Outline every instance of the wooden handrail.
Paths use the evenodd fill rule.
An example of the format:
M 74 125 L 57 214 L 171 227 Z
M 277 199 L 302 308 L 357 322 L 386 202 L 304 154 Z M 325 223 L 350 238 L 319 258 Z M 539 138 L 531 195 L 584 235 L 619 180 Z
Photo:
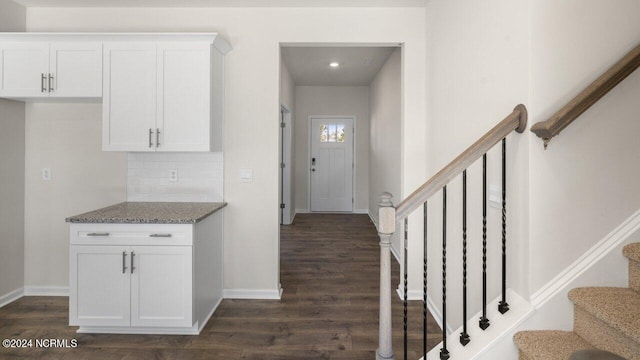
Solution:
M 514 108 L 513 112 L 499 123 L 431 178 L 401 202 L 396 208 L 395 218 L 397 222 L 403 219 L 420 206 L 441 189 L 495 145 L 513 131 L 521 133 L 526 129 L 527 119 L 527 111 L 525 105 L 519 104 Z
M 531 127 L 531 131 L 544 140 L 545 149 L 551 138 L 557 135 L 566 127 L 619 83 L 636 70 L 640 65 L 640 45 L 638 45 L 586 88 L 546 121 L 540 122 L 535 124 Z

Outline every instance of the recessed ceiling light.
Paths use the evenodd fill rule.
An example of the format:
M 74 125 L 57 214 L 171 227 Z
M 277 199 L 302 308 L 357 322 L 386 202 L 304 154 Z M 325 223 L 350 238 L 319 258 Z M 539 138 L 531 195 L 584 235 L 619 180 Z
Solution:
M 339 67 L 339 63 L 334 61 L 335 62 L 331 62 L 330 65 L 329 63 L 330 67 L 335 68 Z

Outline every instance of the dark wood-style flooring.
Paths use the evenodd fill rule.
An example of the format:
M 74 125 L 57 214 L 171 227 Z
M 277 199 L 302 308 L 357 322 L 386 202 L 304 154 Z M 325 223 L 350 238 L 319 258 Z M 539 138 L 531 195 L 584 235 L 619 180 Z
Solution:
M 25 297 L 0 309 L 0 339 L 33 339 L 35 347 L 35 339 L 77 339 L 77 348 L 49 349 L 24 348 L 20 349 L 0 348 L 0 359 L 23 358 L 54 359 L 303 359 L 375 359 L 378 337 L 379 270 L 379 241 L 374 226 L 366 215 L 302 214 L 297 216 L 294 225 L 281 227 L 281 281 L 284 291 L 282 300 L 224 300 L 199 336 L 75 334 L 77 328 L 68 326 L 68 297 Z M 422 303 L 416 302 L 409 307 L 409 359 L 419 359 L 422 352 Z M 402 358 L 402 302 L 394 295 L 393 300 L 394 350 L 397 358 Z M 428 327 L 428 349 L 434 346 L 441 340 L 439 327 L 429 314 Z M 398 284 L 398 264 L 392 260 L 393 287 Z

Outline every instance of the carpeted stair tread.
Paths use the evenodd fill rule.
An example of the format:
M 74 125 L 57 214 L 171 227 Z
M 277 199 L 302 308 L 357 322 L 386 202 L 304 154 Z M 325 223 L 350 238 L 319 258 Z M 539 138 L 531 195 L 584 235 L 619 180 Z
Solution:
M 573 332 L 544 330 L 545 331 L 523 331 L 515 334 L 514 340 L 521 352 L 527 359 L 534 360 L 565 360 L 569 358 L 573 352 L 584 349 L 594 349 L 591 345 Z
M 626 288 L 600 287 L 573 288 L 568 294 L 569 298 L 576 305 L 584 309 L 595 317 L 609 325 L 612 328 L 619 331 L 623 334 L 639 343 L 640 343 L 640 294 L 632 289 Z
M 635 261 L 640 262 L 640 243 L 633 243 L 626 245 L 623 249 L 623 255 L 628 258 Z

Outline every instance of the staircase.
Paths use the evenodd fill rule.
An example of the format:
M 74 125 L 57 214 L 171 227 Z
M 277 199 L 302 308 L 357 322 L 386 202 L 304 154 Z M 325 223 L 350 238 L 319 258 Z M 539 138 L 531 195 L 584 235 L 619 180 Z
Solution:
M 567 296 L 574 304 L 574 323 L 573 332 L 563 331 L 525 331 L 517 333 L 513 338 L 519 349 L 519 360 L 567 360 L 576 351 L 587 349 L 596 349 L 605 350 L 631 360 L 640 360 L 640 243 L 634 243 L 624 246 L 623 253 L 629 260 L 629 288 L 599 287 L 589 287 L 572 289 Z M 590 359 L 608 360 L 607 357 L 597 356 Z

